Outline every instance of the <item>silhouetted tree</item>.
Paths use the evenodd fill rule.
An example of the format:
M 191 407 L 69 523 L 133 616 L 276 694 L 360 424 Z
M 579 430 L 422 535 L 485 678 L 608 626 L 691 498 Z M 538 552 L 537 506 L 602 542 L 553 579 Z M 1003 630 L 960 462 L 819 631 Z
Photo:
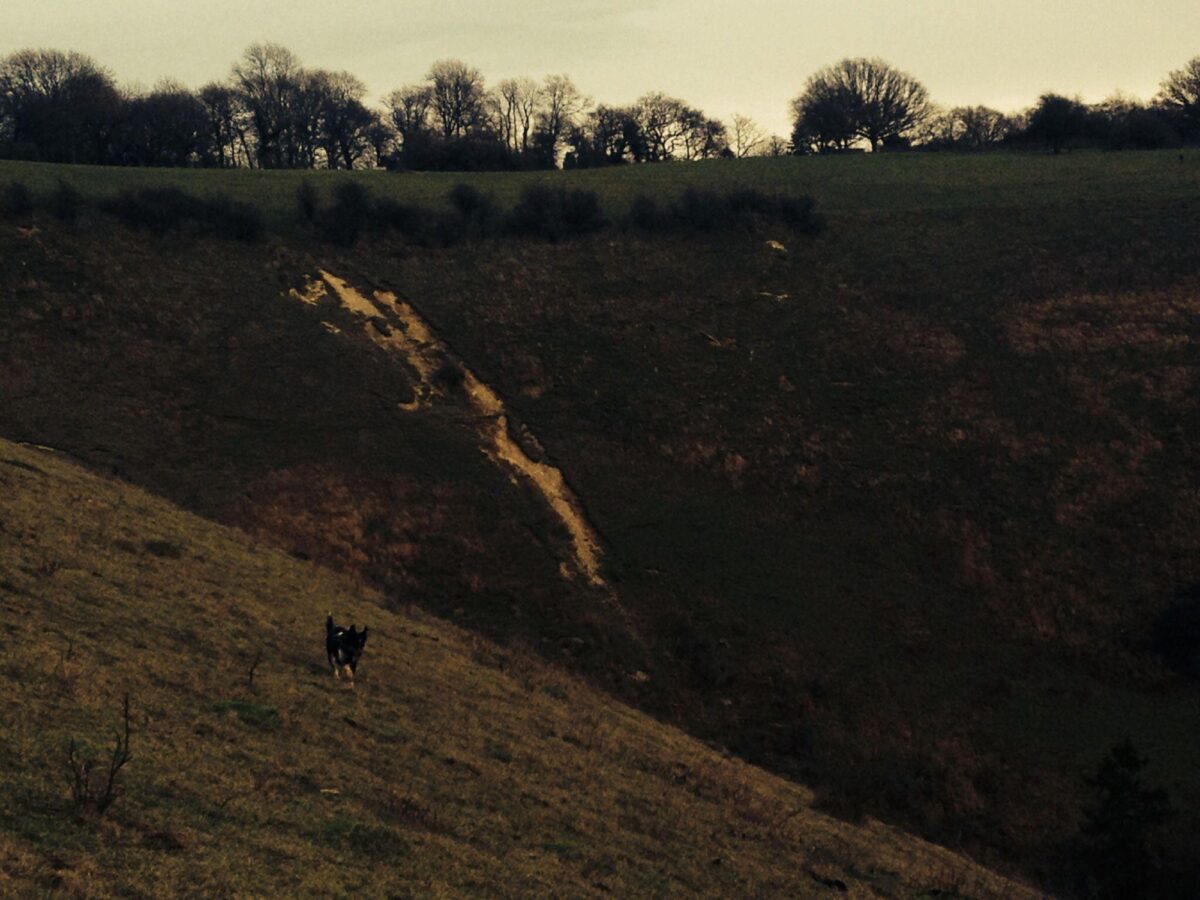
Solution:
M 857 58 L 844 60 L 820 70 L 809 79 L 803 92 L 793 103 L 797 136 L 808 139 L 808 144 L 826 148 L 846 149 L 851 138 L 865 139 L 873 150 L 904 136 L 918 126 L 929 113 L 928 91 L 915 79 L 878 59 Z
M 320 140 L 324 151 L 327 167 L 351 169 L 372 147 L 370 129 L 378 123 L 378 117 L 362 103 L 367 88 L 359 79 L 347 72 L 327 73 L 319 73 L 321 99 L 320 120 Z
M 564 160 L 564 166 L 585 168 L 628 163 L 644 160 L 648 157 L 636 109 L 629 107 L 612 107 L 600 105 L 587 116 L 583 122 L 571 129 L 567 142 L 571 149 Z
M 1190 138 L 1200 137 L 1200 55 L 1187 63 L 1181 68 L 1170 73 L 1162 84 L 1159 99 L 1160 104 L 1169 112 L 1178 118 L 1181 124 L 1181 131 Z
M 209 151 L 212 164 L 220 168 L 235 167 L 240 164 L 251 165 L 253 161 L 248 139 L 249 117 L 240 95 L 232 86 L 213 82 L 201 88 L 197 96 L 205 111 L 207 122 Z
M 682 158 L 686 160 L 709 159 L 728 153 L 728 139 L 726 129 L 723 123 L 707 117 L 700 111 L 686 106 L 681 112 L 680 122 L 682 131 L 680 141 Z
M 285 166 L 296 156 L 295 147 L 288 144 L 293 131 L 302 72 L 299 60 L 290 50 L 278 44 L 261 43 L 249 46 L 232 71 L 232 80 L 248 113 L 255 140 L 254 151 L 258 165 L 262 168 L 277 168 Z
M 432 126 L 433 88 L 426 84 L 416 84 L 402 87 L 389 94 L 385 101 L 390 113 L 390 119 L 398 137 L 399 155 L 398 163 L 415 169 L 430 144 Z
M 109 161 L 125 165 L 177 167 L 206 165 L 213 157 L 208 111 L 197 95 L 179 83 L 163 82 L 148 94 L 129 98 L 126 102 L 120 126 L 113 138 Z
M 122 102 L 110 75 L 87 56 L 78 53 L 30 49 L 14 53 L 0 61 L 0 135 L 5 143 L 6 155 L 49 162 L 80 163 L 98 163 L 106 161 L 113 130 L 117 125 Z
M 541 88 L 541 106 L 535 136 L 535 150 L 539 158 L 538 163 L 546 168 L 556 166 L 559 149 L 590 102 L 579 90 L 567 75 L 550 75 L 544 79 Z
M 757 123 L 749 117 L 734 113 L 729 130 L 729 146 L 734 155 L 739 158 L 743 158 L 756 155 L 763 149 L 767 142 L 767 135 Z
M 1054 94 L 1044 94 L 1031 112 L 1025 134 L 1027 139 L 1041 143 L 1056 154 L 1089 136 L 1090 117 L 1088 109 L 1080 100 Z
M 515 154 L 528 154 L 533 144 L 534 130 L 538 115 L 542 110 L 544 96 L 540 86 L 528 77 L 503 79 L 488 98 L 496 132 L 502 142 Z
M 1009 133 L 1011 126 L 1011 120 L 1003 113 L 985 106 L 958 107 L 950 111 L 952 136 L 955 145 L 973 150 L 982 150 L 999 144 Z
M 655 162 L 673 159 L 677 154 L 686 128 L 684 118 L 687 108 L 683 101 L 670 97 L 660 92 L 653 92 L 642 96 L 636 103 L 635 110 L 645 149 L 644 161 Z
M 483 76 L 478 70 L 458 60 L 442 60 L 433 64 L 426 77 L 432 90 L 431 111 L 444 139 L 462 138 L 484 119 L 485 88 Z
M 799 155 L 848 150 L 856 138 L 856 133 L 851 102 L 836 84 L 825 80 L 811 80 L 804 92 L 793 101 L 793 127 L 791 144 L 794 152 Z
M 1160 106 L 1151 108 L 1138 99 L 1118 93 L 1091 108 L 1092 128 L 1098 135 L 1102 134 L 1107 145 L 1115 149 L 1153 149 L 1176 145 L 1181 141 L 1170 112 Z
M 396 133 L 383 118 L 377 115 L 374 122 L 366 129 L 366 138 L 369 144 L 377 166 L 386 166 L 389 162 L 396 137 Z

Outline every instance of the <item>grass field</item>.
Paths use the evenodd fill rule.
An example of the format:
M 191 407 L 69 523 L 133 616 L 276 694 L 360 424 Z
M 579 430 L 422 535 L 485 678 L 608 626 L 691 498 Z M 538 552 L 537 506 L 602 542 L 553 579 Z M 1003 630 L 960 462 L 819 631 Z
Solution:
M 286 231 L 298 182 L 359 178 L 380 195 L 432 201 L 462 179 L 509 200 L 531 178 L 596 189 L 615 216 L 640 192 L 668 199 L 687 183 L 712 189 L 745 185 L 814 196 L 829 225 L 820 237 L 771 232 L 650 237 L 615 232 L 557 245 L 503 239 L 424 251 L 387 238 L 336 250 L 300 231 L 247 247 L 178 235 L 145 237 L 87 220 L 73 230 L 39 218 L 37 232 L 0 230 L 0 277 L 8 288 L 0 334 L 0 434 L 54 445 L 195 510 L 380 586 L 391 605 L 410 601 L 571 667 L 617 696 L 814 786 L 820 802 L 844 815 L 877 814 L 993 862 L 1018 865 L 1062 889 L 1085 797 L 1083 779 L 1117 740 L 1132 735 L 1182 814 L 1173 830 L 1177 858 L 1195 860 L 1200 781 L 1196 684 L 1168 672 L 1148 647 L 1154 623 L 1177 590 L 1200 581 L 1200 257 L 1200 157 L 1169 152 L 1048 156 L 895 155 L 673 165 L 613 171 L 516 175 L 222 173 L 68 169 L 0 164 L 0 181 L 18 177 L 44 191 L 62 176 L 94 196 L 155 179 L 260 202 Z M 288 297 L 320 268 L 409 301 L 566 475 L 604 542 L 610 596 L 561 578 L 563 535 L 536 497 L 487 464 L 469 438 L 466 408 L 451 395 L 414 416 L 395 409 L 412 398 L 413 375 L 368 339 L 362 322 L 326 302 L 308 309 Z
M 444 201 L 451 187 L 461 182 L 477 187 L 510 207 L 524 186 L 536 183 L 562 184 L 597 192 L 609 216 L 621 216 L 636 195 L 671 200 L 689 186 L 713 191 L 749 187 L 770 192 L 811 194 L 823 212 L 834 215 L 905 213 L 913 211 L 1012 210 L 1047 207 L 1070 210 L 1080 204 L 1125 206 L 1133 192 L 1144 202 L 1154 205 L 1182 200 L 1200 188 L 1200 151 L 1188 150 L 1181 161 L 1179 151 L 1132 153 L 1081 152 L 1058 157 L 1041 154 L 930 154 L 727 160 L 573 171 L 513 173 L 331 172 L 147 169 L 70 166 L 0 161 L 0 182 L 18 179 L 37 192 L 49 193 L 61 179 L 91 198 L 110 196 L 122 188 L 173 186 L 200 195 L 223 193 L 259 207 L 275 227 L 291 229 L 295 222 L 295 195 L 301 183 L 310 182 L 321 196 L 327 196 L 336 183 L 355 181 L 381 197 L 432 205 Z
M 52 454 L 0 441 L 0 602 L 7 624 L 0 674 L 7 708 L 0 746 L 0 892 L 8 896 L 573 896 L 818 896 L 837 880 L 851 896 L 927 896 L 934 890 L 972 897 L 1033 896 L 1021 887 L 879 823 L 857 829 L 814 811 L 808 791 L 724 755 L 586 688 L 530 657 L 500 648 L 415 611 L 387 612 L 370 592 L 118 483 L 98 479 Z M 84 757 L 107 759 L 125 695 L 130 696 L 130 761 L 119 774 L 119 798 L 104 814 L 71 805 L 66 747 L 75 740 Z M 327 609 L 371 626 L 357 684 L 333 681 L 324 660 L 322 621 Z

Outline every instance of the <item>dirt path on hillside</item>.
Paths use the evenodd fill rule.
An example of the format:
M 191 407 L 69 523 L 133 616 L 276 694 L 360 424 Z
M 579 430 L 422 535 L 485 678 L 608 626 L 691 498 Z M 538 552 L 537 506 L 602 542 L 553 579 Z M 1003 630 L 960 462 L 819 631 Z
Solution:
M 476 435 L 482 452 L 507 472 L 514 483 L 524 482 L 539 493 L 570 534 L 573 554 L 570 563 L 563 562 L 564 575 L 584 577 L 591 586 L 605 586 L 601 571 L 603 551 L 598 536 L 560 470 L 545 461 L 534 460 L 509 432 L 509 416 L 500 396 L 449 350 L 412 306 L 389 292 L 375 291 L 370 298 L 344 280 L 325 271 L 319 271 L 320 278 L 310 281 L 303 290 L 292 290 L 290 296 L 314 307 L 327 297 L 335 298 L 343 308 L 362 319 L 362 331 L 372 342 L 404 360 L 420 379 L 413 400 L 396 404 L 404 411 L 415 412 L 449 396 L 448 389 L 438 381 L 437 374 L 448 364 L 462 373 L 461 391 L 474 417 Z M 333 332 L 338 329 L 330 323 L 322 323 Z

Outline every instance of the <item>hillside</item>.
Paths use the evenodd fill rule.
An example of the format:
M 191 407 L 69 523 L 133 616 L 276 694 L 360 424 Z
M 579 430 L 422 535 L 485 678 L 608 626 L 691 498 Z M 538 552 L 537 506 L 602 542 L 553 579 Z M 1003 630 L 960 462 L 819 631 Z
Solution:
M 0 602 L 7 622 L 0 679 L 7 701 L 0 748 L 0 892 L 9 895 L 115 896 L 259 894 L 393 896 L 531 895 L 920 896 L 935 890 L 975 897 L 1033 895 L 952 854 L 875 823 L 855 828 L 813 811 L 810 792 L 708 748 L 563 676 L 526 654 L 500 648 L 414 610 L 386 612 L 374 593 L 170 506 L 136 489 L 91 475 L 53 454 L 0 441 Z M 131 760 L 123 771 L 122 794 L 103 819 L 71 810 L 65 749 L 73 738 L 98 757 L 108 753 L 126 692 L 131 702 Z M 370 625 L 370 640 L 356 685 L 333 681 L 323 659 L 322 623 L 326 609 Z
M 829 224 L 821 237 L 771 232 L 651 236 L 615 231 L 558 245 L 495 238 L 432 251 L 386 237 L 334 249 L 288 221 L 299 176 L 289 173 L 128 172 L 0 165 L 0 174 L 48 187 L 61 175 L 96 195 L 151 180 L 263 202 L 278 236 L 247 246 L 180 234 L 150 237 L 92 218 L 71 229 L 42 216 L 31 228 L 0 225 L 0 435 L 49 445 L 298 556 L 338 569 L 379 589 L 389 609 L 414 604 L 498 641 L 564 664 L 607 692 L 814 788 L 820 806 L 851 819 L 868 813 L 1063 888 L 1087 797 L 1084 781 L 1112 745 L 1131 735 L 1181 815 L 1170 831 L 1174 859 L 1200 859 L 1197 685 L 1168 669 L 1150 647 L 1155 624 L 1177 593 L 1200 581 L 1200 305 L 1200 157 L 1134 154 L 804 159 L 466 179 L 507 201 L 530 179 L 598 189 L 613 216 L 640 192 L 671 198 L 685 183 L 812 193 Z M 459 177 L 363 174 L 322 179 L 356 178 L 382 196 L 440 199 Z M 579 548 L 594 545 L 598 561 L 593 581 Z M 563 486 L 557 507 L 545 488 Z

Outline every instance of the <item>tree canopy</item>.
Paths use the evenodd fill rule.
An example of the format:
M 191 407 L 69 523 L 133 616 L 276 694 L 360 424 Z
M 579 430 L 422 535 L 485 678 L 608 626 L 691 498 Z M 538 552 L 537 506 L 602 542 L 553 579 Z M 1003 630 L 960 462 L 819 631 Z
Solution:
M 818 149 L 847 149 L 854 140 L 863 139 L 875 150 L 910 133 L 926 119 L 930 111 L 929 95 L 925 87 L 914 78 L 879 59 L 854 58 L 843 60 L 820 70 L 810 77 L 803 92 L 793 101 L 794 135 Z

